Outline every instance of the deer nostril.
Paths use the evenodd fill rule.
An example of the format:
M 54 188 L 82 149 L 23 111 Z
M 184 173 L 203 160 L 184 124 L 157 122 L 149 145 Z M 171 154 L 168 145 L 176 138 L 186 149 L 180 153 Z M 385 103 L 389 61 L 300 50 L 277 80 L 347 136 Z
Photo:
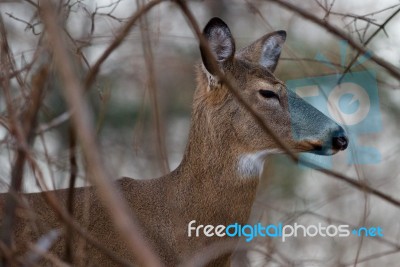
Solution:
M 342 128 L 339 130 L 335 131 L 335 132 L 333 135 L 332 142 L 332 146 L 334 149 L 341 150 L 345 150 L 348 146 L 349 141 L 347 136 L 343 129 Z

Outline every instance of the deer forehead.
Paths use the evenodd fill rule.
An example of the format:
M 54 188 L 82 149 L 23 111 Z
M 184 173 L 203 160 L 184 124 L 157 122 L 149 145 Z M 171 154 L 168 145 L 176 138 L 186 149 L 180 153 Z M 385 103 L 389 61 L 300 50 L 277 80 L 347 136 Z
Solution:
M 266 89 L 277 91 L 279 90 L 279 86 L 277 86 L 277 84 L 269 80 L 260 79 L 256 79 L 252 84 L 254 85 L 252 86 L 255 90 Z
M 242 83 L 252 87 L 263 88 L 261 87 L 268 88 L 273 88 L 284 83 L 278 79 L 269 71 L 264 67 L 259 64 L 250 62 L 243 60 L 238 59 L 232 67 L 231 71 L 234 77 Z

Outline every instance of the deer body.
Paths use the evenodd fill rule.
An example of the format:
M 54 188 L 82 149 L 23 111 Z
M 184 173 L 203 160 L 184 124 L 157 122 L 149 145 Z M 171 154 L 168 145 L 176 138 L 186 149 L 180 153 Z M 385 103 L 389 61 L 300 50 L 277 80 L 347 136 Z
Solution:
M 206 247 L 227 237 L 188 237 L 188 223 L 195 220 L 197 225 L 228 225 L 234 223 L 246 224 L 255 196 L 263 161 L 267 155 L 281 151 L 279 146 L 262 129 L 256 122 L 253 116 L 240 105 L 227 87 L 220 83 L 212 70 L 211 62 L 201 50 L 203 63 L 198 69 L 198 84 L 194 98 L 189 140 L 181 163 L 174 171 L 160 178 L 148 180 L 137 180 L 126 178 L 116 181 L 121 192 L 137 218 L 144 233 L 167 266 L 174 266 Z M 296 152 L 309 151 L 321 154 L 332 154 L 347 147 L 347 138 L 342 128 L 302 100 L 286 90 L 285 85 L 272 74 L 277 64 L 286 35 L 283 31 L 267 34 L 246 48 L 236 52 L 234 41 L 228 27 L 220 19 L 214 18 L 205 27 L 204 34 L 221 70 L 236 83 L 242 96 L 264 118 L 266 123 Z M 105 212 L 97 200 L 95 188 L 89 187 L 76 189 L 74 201 L 74 216 L 92 234 L 121 257 L 133 262 L 130 253 L 119 239 Z M 19 218 L 15 233 L 15 242 L 18 248 L 29 240 L 33 241 L 51 229 L 60 228 L 61 224 L 39 194 L 25 194 L 25 198 L 38 215 L 36 222 L 39 229 L 34 229 L 28 220 Z M 85 266 L 111 266 L 116 265 L 95 248 L 89 248 Z M 230 253 L 228 253 L 209 263 L 210 266 L 228 266 Z M 60 239 L 52 250 L 59 255 L 64 255 L 65 241 Z M 67 190 L 58 190 L 57 195 L 65 202 Z M 292 101 L 295 115 L 289 116 L 289 101 Z M 293 138 L 293 131 L 298 133 L 298 138 Z M 85 205 L 90 209 L 85 216 Z M 78 238 L 76 235 L 73 242 L 77 243 Z

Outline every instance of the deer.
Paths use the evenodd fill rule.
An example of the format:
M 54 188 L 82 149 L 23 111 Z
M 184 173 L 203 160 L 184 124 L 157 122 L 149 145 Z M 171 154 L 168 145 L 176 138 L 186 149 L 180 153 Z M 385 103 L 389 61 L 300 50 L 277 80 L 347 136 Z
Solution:
M 233 223 L 245 224 L 249 218 L 265 159 L 271 155 L 284 152 L 279 144 L 256 121 L 253 114 L 245 109 L 215 72 L 212 63 L 213 59 L 220 71 L 234 81 L 240 95 L 294 153 L 307 152 L 323 155 L 332 155 L 347 148 L 349 142 L 345 129 L 291 91 L 274 75 L 286 37 L 286 32 L 281 30 L 266 34 L 248 46 L 236 51 L 235 41 L 228 26 L 219 18 L 213 18 L 204 26 L 203 35 L 215 59 L 207 57 L 204 47 L 200 47 L 201 61 L 197 66 L 197 86 L 194 96 L 188 142 L 181 162 L 175 170 L 159 178 L 141 180 L 125 177 L 115 181 L 120 192 L 137 218 L 143 233 L 166 266 L 175 266 L 199 251 L 217 242 L 229 239 L 237 244 L 239 238 L 218 235 L 208 236 L 204 235 L 194 236 L 193 228 L 202 225 L 229 225 Z M 74 188 L 73 216 L 91 234 L 121 258 L 133 264 L 134 260 L 126 246 L 120 239 L 96 195 L 96 187 Z M 52 229 L 63 228 L 62 224 L 56 217 L 40 193 L 19 194 L 25 204 L 20 206 L 17 215 L 25 210 L 34 211 L 35 218 L 19 215 L 13 238 L 16 255 L 23 255 L 27 242 L 33 242 Z M 87 245 L 85 266 L 118 266 L 95 247 Z M 206 266 L 230 266 L 232 250 L 211 260 Z M 49 251 L 63 259 L 66 237 L 62 236 Z M 67 198 L 67 189 L 54 191 L 64 204 Z M 73 247 L 82 238 L 76 234 L 73 238 Z M 2 194 L 0 201 L 1 207 L 5 198 Z

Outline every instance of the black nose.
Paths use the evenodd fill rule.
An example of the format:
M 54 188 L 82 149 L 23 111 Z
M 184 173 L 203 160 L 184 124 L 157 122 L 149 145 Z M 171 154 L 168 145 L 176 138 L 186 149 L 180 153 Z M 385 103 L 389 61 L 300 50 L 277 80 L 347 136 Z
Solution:
M 339 128 L 341 129 L 335 131 L 333 134 L 332 141 L 332 145 L 333 149 L 340 150 L 345 150 L 348 146 L 349 141 L 347 136 L 343 128 Z

